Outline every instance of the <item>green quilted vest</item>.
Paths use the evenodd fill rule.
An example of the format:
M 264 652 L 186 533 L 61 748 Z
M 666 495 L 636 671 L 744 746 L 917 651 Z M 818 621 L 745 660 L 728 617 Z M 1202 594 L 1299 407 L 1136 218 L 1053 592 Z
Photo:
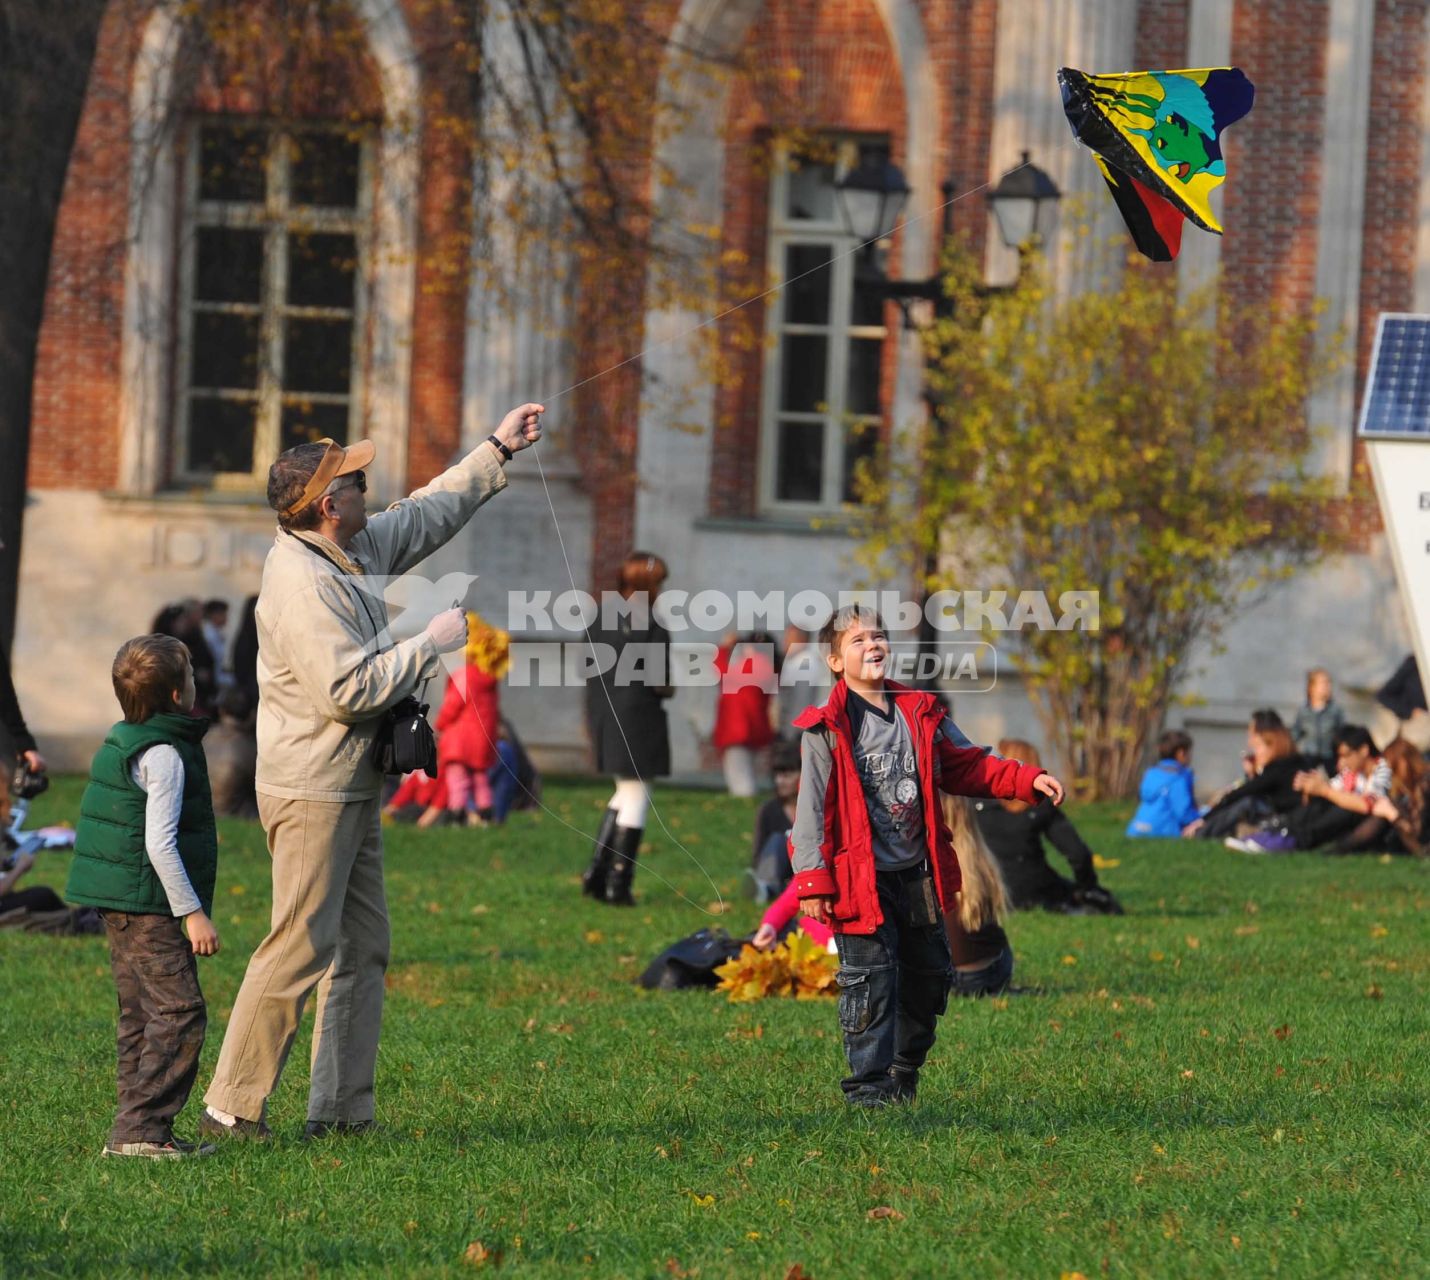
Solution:
M 174 713 L 161 713 L 140 724 L 121 722 L 113 726 L 93 762 L 90 779 L 82 797 L 72 865 L 65 896 L 69 902 L 135 913 L 171 914 L 167 895 L 145 852 L 146 794 L 132 780 L 129 769 L 136 756 L 159 743 L 173 746 L 183 763 L 185 778 L 177 842 L 183 865 L 206 913 L 211 913 L 217 866 L 217 839 L 205 756 L 201 740 L 210 722 Z

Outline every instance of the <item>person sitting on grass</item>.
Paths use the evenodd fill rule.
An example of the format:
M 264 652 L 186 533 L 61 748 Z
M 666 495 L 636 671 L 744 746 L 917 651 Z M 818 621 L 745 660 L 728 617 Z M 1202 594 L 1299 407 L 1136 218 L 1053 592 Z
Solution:
M 1243 762 L 1248 776 L 1243 782 L 1224 791 L 1199 819 L 1183 830 L 1184 836 L 1208 839 L 1221 839 L 1254 829 L 1281 815 L 1287 815 L 1301 808 L 1301 797 L 1295 786 L 1296 775 L 1313 766 L 1311 762 L 1296 752 L 1293 741 L 1278 713 L 1270 708 L 1253 711 L 1248 729 L 1247 752 Z
M 766 902 L 778 896 L 789 883 L 792 873 L 788 849 L 788 836 L 794 824 L 800 776 L 800 750 L 797 742 L 781 738 L 773 742 L 770 753 L 770 763 L 775 794 L 760 809 L 756 818 L 751 867 L 745 877 L 745 883 L 756 902 Z
M 1007 909 L 1007 895 L 997 864 L 980 832 L 972 802 L 963 796 L 944 796 L 943 801 L 944 814 L 950 830 L 962 877 L 957 909 L 945 913 L 944 921 L 951 954 L 951 994 L 962 997 L 1001 995 L 1010 988 L 1015 960 L 1008 937 L 1000 922 Z
M 1041 909 L 1068 914 L 1122 914 L 1122 907 L 1108 890 L 1099 883 L 1093 853 L 1061 809 L 1044 799 L 1030 805 L 1017 796 L 997 801 L 977 801 L 974 806 L 979 830 L 995 859 L 1013 910 Z M 998 742 L 998 754 L 1040 766 L 1040 756 L 1033 743 L 1008 737 Z M 1075 876 L 1072 882 L 1057 873 L 1048 862 L 1044 841 L 1050 842 L 1067 861 Z
M 759 927 L 751 939 L 752 946 L 767 951 L 791 931 L 791 925 L 831 952 L 837 952 L 831 926 L 807 915 L 801 915 L 797 882 L 790 880 L 764 913 Z
M 115 657 L 111 678 L 124 718 L 112 727 L 94 760 L 82 800 L 66 897 L 73 902 L 100 908 L 109 941 L 112 971 L 118 991 L 118 1109 L 103 1155 L 171 1159 L 212 1154 L 214 1146 L 180 1141 L 172 1127 L 194 1084 L 206 1028 L 206 1009 L 194 957 L 217 955 L 221 943 L 210 917 L 217 870 L 217 837 L 202 740 L 209 721 L 189 716 L 195 700 L 195 675 L 186 645 L 167 635 L 149 635 L 126 641 Z
M 1194 776 L 1190 764 L 1193 742 L 1191 736 L 1181 730 L 1165 730 L 1159 739 L 1157 763 L 1146 770 L 1139 786 L 1139 805 L 1125 833 L 1130 837 L 1179 837 L 1200 818 L 1194 794 Z
M 850 1073 L 841 1083 L 848 1105 L 878 1107 L 915 1099 L 919 1070 L 935 1040 L 937 1018 L 946 1006 L 950 955 L 943 917 L 958 908 L 959 866 L 935 791 L 1062 802 L 1062 783 L 1037 766 L 1000 758 L 968 741 L 934 695 L 886 680 L 889 644 L 884 624 L 874 609 L 853 604 L 836 610 L 820 632 L 820 642 L 836 682 L 826 704 L 807 708 L 795 720 L 801 739 L 802 771 L 791 850 L 795 881 L 803 912 L 834 930 L 839 958 L 839 1016 Z
M 1392 827 L 1386 842 L 1391 852 L 1404 852 L 1420 857 L 1430 855 L 1430 768 L 1421 752 L 1411 742 L 1398 738 L 1387 744 L 1383 756 L 1392 771 L 1388 797 L 1375 801 L 1374 816 Z
M 1378 802 L 1389 797 L 1391 770 L 1366 729 L 1357 725 L 1347 725 L 1338 730 L 1333 741 L 1338 771 L 1332 780 L 1319 770 L 1305 770 L 1295 774 L 1294 787 L 1304 798 L 1304 804 L 1277 823 L 1243 838 L 1227 838 L 1226 847 L 1249 854 L 1281 853 L 1333 845 L 1332 852 L 1359 852 L 1366 846 L 1347 840 L 1366 816 L 1373 816 Z
M 417 822 L 429 812 L 433 814 L 432 823 L 440 819 L 445 810 L 446 786 L 441 777 L 433 778 L 421 769 L 404 774 L 397 788 L 383 806 L 381 814 L 383 822 L 400 823 Z

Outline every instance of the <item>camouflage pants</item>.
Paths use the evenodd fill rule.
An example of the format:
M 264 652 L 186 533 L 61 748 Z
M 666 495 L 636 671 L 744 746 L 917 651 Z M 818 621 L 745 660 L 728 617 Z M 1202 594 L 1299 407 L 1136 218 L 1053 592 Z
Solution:
M 102 913 L 110 946 L 111 964 L 118 995 L 117 1071 L 118 1109 L 110 1134 L 110 1143 L 165 1142 L 171 1135 L 173 1122 L 187 1100 L 195 1080 L 206 1028 L 206 1011 L 192 948 L 177 918 L 155 914 L 133 914 L 107 910 Z

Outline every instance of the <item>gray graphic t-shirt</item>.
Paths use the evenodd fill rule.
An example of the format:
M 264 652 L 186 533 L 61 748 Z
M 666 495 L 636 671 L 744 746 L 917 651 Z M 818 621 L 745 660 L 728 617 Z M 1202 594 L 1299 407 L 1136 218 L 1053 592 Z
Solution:
M 913 738 L 904 716 L 897 709 L 894 698 L 889 696 L 887 712 L 883 712 L 850 690 L 847 703 L 854 746 L 854 757 L 866 798 L 873 838 L 873 850 L 877 866 L 900 869 L 919 862 L 927 853 L 923 807 Z

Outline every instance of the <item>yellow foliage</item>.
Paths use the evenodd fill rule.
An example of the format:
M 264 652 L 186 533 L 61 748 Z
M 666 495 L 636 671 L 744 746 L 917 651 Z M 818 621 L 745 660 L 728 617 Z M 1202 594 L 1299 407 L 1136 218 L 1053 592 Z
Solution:
M 467 612 L 468 638 L 465 653 L 466 661 L 488 675 L 498 679 L 505 675 L 510 665 L 510 637 L 509 633 L 488 623 L 474 612 Z
M 762 951 L 746 943 L 738 956 L 717 967 L 714 971 L 720 980 L 717 990 L 725 992 L 733 1003 L 750 1002 L 770 996 L 792 996 L 805 1000 L 832 994 L 839 961 L 800 930 L 795 930 L 786 940 L 770 950 Z

